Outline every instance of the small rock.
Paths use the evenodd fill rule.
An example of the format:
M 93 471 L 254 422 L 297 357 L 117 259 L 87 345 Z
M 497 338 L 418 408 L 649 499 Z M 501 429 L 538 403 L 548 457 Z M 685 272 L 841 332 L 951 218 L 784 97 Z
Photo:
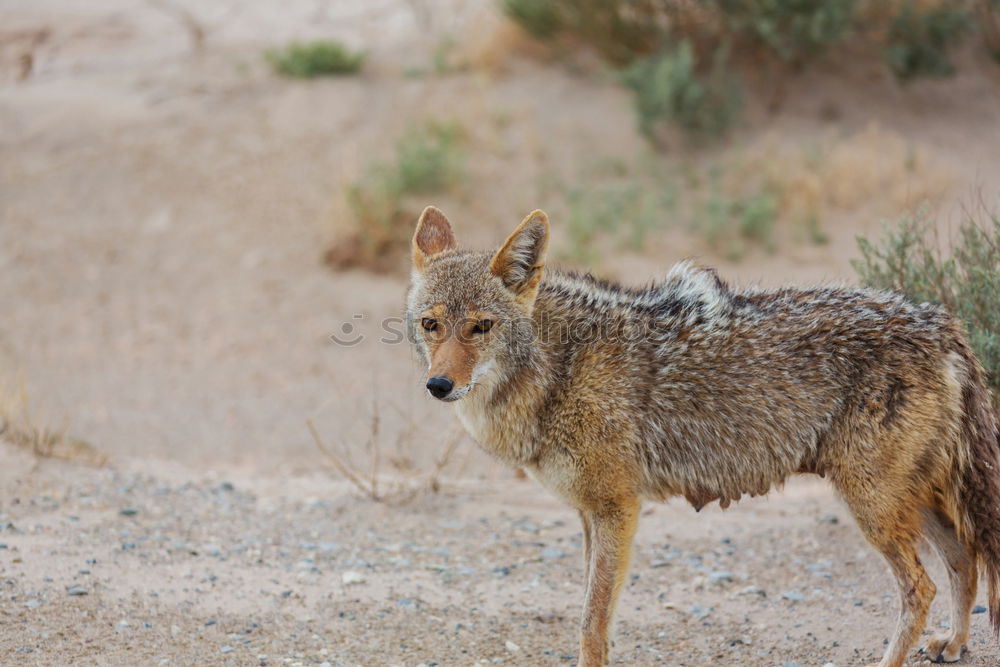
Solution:
M 119 511 L 119 514 L 125 516 L 133 516 L 138 513 L 138 509 L 129 507 L 128 508 L 124 508 Z
M 505 643 L 505 647 L 510 653 L 515 653 L 520 651 L 520 646 L 515 643 L 511 641 L 507 640 Z
M 546 547 L 541 553 L 542 558 L 551 560 L 563 558 L 566 556 L 566 553 L 559 549 L 555 547 Z
M 782 667 L 802 667 L 804 666 L 799 663 L 794 661 L 787 661 L 783 663 Z
M 805 600 L 805 595 L 792 591 L 787 591 L 782 593 L 782 598 L 791 601 L 800 601 Z
M 80 586 L 72 586 L 67 589 L 67 594 L 71 596 L 81 596 L 89 594 L 87 590 Z
M 987 607 L 981 605 L 977 605 L 972 609 L 972 614 L 980 614 L 985 613 L 988 611 Z
M 831 662 L 826 662 L 828 663 L 823 663 L 825 664 L 821 667 L 837 667 L 835 663 Z
M 342 583 L 345 585 L 351 585 L 366 583 L 366 578 L 362 573 L 355 571 L 347 571 L 342 574 Z
M 762 597 L 766 597 L 766 592 L 761 588 L 757 586 L 751 585 L 742 589 L 737 593 L 740 595 L 756 595 Z
M 830 524 L 839 524 L 839 518 L 834 514 L 826 514 L 819 518 L 819 523 Z
M 709 616 L 712 612 L 712 608 L 704 608 L 696 604 L 689 611 L 690 614 L 701 620 Z
M 717 571 L 709 573 L 709 581 L 716 583 L 732 582 L 734 578 L 733 573 L 726 571 Z
M 27 600 L 24 604 L 25 607 L 34 608 L 38 607 L 41 603 L 36 599 Z
M 232 646 L 226 645 L 226 646 L 221 647 L 220 652 L 224 654 L 231 652 L 236 649 Z

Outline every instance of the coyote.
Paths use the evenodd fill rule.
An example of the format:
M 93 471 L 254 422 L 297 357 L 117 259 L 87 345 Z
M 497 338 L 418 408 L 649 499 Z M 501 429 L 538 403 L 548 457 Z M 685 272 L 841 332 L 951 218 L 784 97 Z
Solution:
M 795 472 L 829 476 L 872 546 L 882 554 L 898 581 L 901 609 L 896 630 L 879 666 L 900 667 L 922 633 L 935 589 L 918 556 L 919 541 L 927 538 L 948 566 L 952 602 L 950 631 L 930 639 L 922 651 L 933 661 L 958 661 L 967 641 L 980 564 L 988 581 L 991 627 L 1000 633 L 1000 450 L 996 418 L 982 368 L 971 351 L 959 322 L 934 305 L 911 303 L 894 293 L 864 289 L 735 289 L 720 280 L 715 271 L 678 263 L 661 282 L 637 290 L 587 276 L 544 270 L 550 223 L 541 210 L 528 215 L 495 253 L 459 250 L 450 223 L 440 211 L 430 206 L 420 215 L 412 243 L 413 272 L 407 299 L 407 331 L 428 368 L 426 388 L 437 399 L 451 403 L 471 437 L 501 462 L 524 469 L 579 512 L 583 527 L 586 586 L 580 645 L 582 667 L 598 667 L 608 663 L 613 611 L 626 574 L 641 501 L 683 496 L 697 509 L 717 499 L 723 508 L 744 494 L 764 494 Z

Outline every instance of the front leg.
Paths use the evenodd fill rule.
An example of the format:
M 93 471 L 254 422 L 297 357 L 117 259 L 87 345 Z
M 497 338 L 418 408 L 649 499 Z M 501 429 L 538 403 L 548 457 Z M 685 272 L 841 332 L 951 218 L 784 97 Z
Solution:
M 589 554 L 587 569 L 587 586 L 581 630 L 581 648 L 580 667 L 602 667 L 608 663 L 609 649 L 609 634 L 612 628 L 613 613 L 628 570 L 632 542 L 637 524 L 640 505 L 638 498 L 630 498 L 624 501 L 603 505 L 599 509 L 582 512 L 585 530 L 589 531 L 589 540 L 585 535 L 585 547 Z

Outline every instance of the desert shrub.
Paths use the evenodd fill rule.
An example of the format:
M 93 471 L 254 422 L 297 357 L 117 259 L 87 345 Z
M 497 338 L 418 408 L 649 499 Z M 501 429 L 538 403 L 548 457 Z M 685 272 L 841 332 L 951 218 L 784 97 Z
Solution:
M 502 9 L 507 16 L 517 23 L 529 34 L 538 39 L 543 40 L 551 38 L 558 32 L 561 26 L 558 3 L 553 0 L 502 0 Z
M 325 255 L 326 262 L 334 268 L 363 267 L 379 271 L 389 271 L 399 265 L 399 256 L 405 251 L 419 208 L 408 207 L 406 199 L 409 195 L 444 192 L 458 184 L 463 170 L 464 156 L 461 146 L 463 131 L 460 125 L 452 123 L 429 122 L 405 133 L 397 143 L 394 160 L 372 165 L 361 179 L 348 188 L 348 203 L 353 217 L 350 233 L 333 245 Z
M 622 80 L 635 93 L 634 101 L 640 132 L 655 142 L 658 126 L 665 122 L 674 123 L 697 137 L 703 138 L 721 135 L 733 123 L 739 108 L 740 102 L 736 81 L 726 72 L 727 48 L 717 51 L 708 71 L 699 71 L 694 50 L 690 42 L 682 41 L 677 47 L 634 62 L 622 75 Z
M 778 215 L 776 198 L 769 192 L 762 190 L 743 196 L 727 196 L 716 191 L 711 194 L 704 203 L 694 222 L 696 229 L 703 233 L 710 247 L 716 250 L 725 252 L 730 260 L 739 260 L 746 254 L 749 245 L 763 246 L 769 253 L 775 251 L 774 230 Z
M 865 284 L 877 288 L 898 290 L 917 302 L 927 301 L 941 304 L 962 320 L 967 329 L 972 347 L 985 368 L 996 400 L 1000 391 L 1000 217 L 996 213 L 967 216 L 960 226 L 948 257 L 931 233 L 932 221 L 924 214 L 919 212 L 902 218 L 894 225 L 886 225 L 880 242 L 874 243 L 862 238 L 858 240 L 861 258 L 853 261 L 854 267 Z
M 955 69 L 949 55 L 950 50 L 957 44 L 973 25 L 971 12 L 964 2 L 942 3 L 922 9 L 912 0 L 907 0 L 902 5 L 897 15 L 892 19 L 885 49 L 885 60 L 897 78 L 905 82 L 921 76 L 944 77 L 952 75 Z
M 506 15 L 521 26 L 525 31 L 539 39 L 552 39 L 559 35 L 566 35 L 594 49 L 603 57 L 616 66 L 626 65 L 636 57 L 653 52 L 663 42 L 667 17 L 675 4 L 669 0 L 501 0 L 501 6 Z
M 799 65 L 824 53 L 828 47 L 841 39 L 851 28 L 858 0 L 711 0 L 710 4 L 717 10 L 723 22 L 736 37 L 748 43 L 767 49 L 783 61 Z
M 278 73 L 295 78 L 311 78 L 329 75 L 343 75 L 357 73 L 362 66 L 366 57 L 365 53 L 352 51 L 339 42 L 333 41 L 316 41 L 308 43 L 294 43 L 282 48 L 266 51 L 266 57 Z
M 651 127 L 667 120 L 704 137 L 719 134 L 739 114 L 730 90 L 737 77 L 722 54 L 763 54 L 754 64 L 781 63 L 799 69 L 818 59 L 854 31 L 882 39 L 885 63 L 902 81 L 921 76 L 946 76 L 955 70 L 948 53 L 976 27 L 992 50 L 1000 54 L 1000 20 L 996 16 L 999 0 L 950 0 L 930 3 L 916 0 L 712 0 L 696 3 L 677 0 L 498 0 L 507 15 L 531 34 L 542 40 L 558 40 L 562 46 L 584 45 L 596 51 L 615 68 L 625 68 L 624 80 L 636 95 L 640 130 L 652 139 Z M 971 19 L 975 2 L 982 15 L 978 24 Z

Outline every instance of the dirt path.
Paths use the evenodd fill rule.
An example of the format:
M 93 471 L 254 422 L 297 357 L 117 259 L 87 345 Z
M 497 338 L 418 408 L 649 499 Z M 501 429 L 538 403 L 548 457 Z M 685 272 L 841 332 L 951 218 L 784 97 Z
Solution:
M 361 500 L 329 477 L 267 478 L 145 466 L 103 471 L 50 461 L 37 464 L 20 451 L 5 447 L 2 492 L 7 501 L 0 522 L 0 573 L 4 589 L 0 651 L 6 664 L 291 664 L 372 665 L 573 664 L 578 610 L 582 593 L 580 532 L 575 515 L 527 480 L 492 486 L 457 485 L 396 508 Z M 622 599 L 616 653 L 619 665 L 854 665 L 876 660 L 896 618 L 896 595 L 888 573 L 824 483 L 802 479 L 770 498 L 743 502 L 724 512 L 711 507 L 698 514 L 682 503 L 648 506 L 641 522 L 630 581 Z M 989 635 L 987 615 L 978 613 L 966 665 L 997 665 L 1000 651 Z M 935 603 L 930 628 L 946 626 L 946 593 Z M 938 560 L 929 558 L 936 581 L 945 582 Z

